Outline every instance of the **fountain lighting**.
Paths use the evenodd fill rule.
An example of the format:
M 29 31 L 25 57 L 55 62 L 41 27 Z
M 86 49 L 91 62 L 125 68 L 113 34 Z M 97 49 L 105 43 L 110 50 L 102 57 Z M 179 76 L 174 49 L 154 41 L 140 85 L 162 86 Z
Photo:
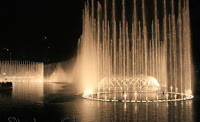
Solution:
M 168 102 L 172 101 L 174 102 L 188 100 L 193 99 L 194 96 L 192 95 L 183 94 L 183 97 L 185 98 L 180 98 L 180 95 L 179 98 L 171 97 L 173 98 L 168 98 L 162 97 L 164 98 L 160 99 L 159 98 L 157 95 L 156 99 L 148 99 L 148 100 L 140 98 L 137 100 L 135 100 L 127 99 L 127 95 L 126 92 L 123 96 L 123 98 L 117 99 L 108 98 L 108 96 L 105 96 L 103 95 L 107 95 L 105 93 L 101 93 L 105 98 L 93 98 L 92 96 L 96 94 L 97 93 L 93 93 L 92 90 L 88 89 L 87 91 L 86 89 L 83 95 L 83 99 L 84 98 L 97 101 L 110 102 L 130 102 L 135 103 L 150 102 L 148 103 L 157 102 Z M 177 93 L 170 92 L 166 94 L 169 96 L 170 95 L 175 96 L 176 94 Z M 145 90 L 145 93 L 153 93 L 151 92 L 146 92 Z M 113 94 L 109 93 L 110 94 L 112 95 L 110 96 L 114 96 Z M 134 96 L 135 92 L 134 92 L 132 96 Z M 158 92 L 153 92 L 156 93 Z M 163 93 L 158 93 L 161 94 Z M 138 96 L 139 98 L 139 95 Z
M 93 90 L 91 89 L 86 89 L 84 92 L 83 96 L 88 96 L 93 94 Z
M 126 92 L 124 95 L 124 100 L 126 100 L 127 96 Z
M 79 77 L 83 85 L 83 89 L 93 88 L 93 91 L 82 96 L 84 97 L 103 101 L 114 100 L 136 102 L 164 102 L 185 100 L 193 98 L 192 93 L 193 88 L 192 85 L 193 76 L 192 74 L 193 70 L 191 48 L 190 16 L 189 11 L 189 0 L 179 0 L 175 2 L 174 0 L 161 0 L 163 1 L 154 0 L 147 6 L 147 0 L 133 0 L 128 2 L 133 4 L 131 9 L 127 9 L 127 0 L 122 0 L 121 4 L 119 2 L 104 0 L 104 5 L 101 5 L 99 1 L 90 0 L 86 2 L 83 12 L 83 21 L 82 34 L 78 42 L 77 67 L 78 67 Z M 120 6 L 121 9 L 116 11 L 116 6 Z M 158 8 L 158 3 L 163 5 Z M 152 4 L 153 9 L 149 9 Z

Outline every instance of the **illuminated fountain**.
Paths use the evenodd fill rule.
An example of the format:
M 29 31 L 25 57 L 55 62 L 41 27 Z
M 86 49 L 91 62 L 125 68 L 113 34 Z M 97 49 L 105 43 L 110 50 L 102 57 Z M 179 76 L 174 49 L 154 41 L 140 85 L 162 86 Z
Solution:
M 104 6 L 101 6 L 100 2 L 92 0 L 86 3 L 83 12 L 83 32 L 78 45 L 79 47 L 77 60 L 79 67 L 80 79 L 82 82 L 83 90 L 87 91 L 82 97 L 95 100 L 108 101 L 137 102 L 153 102 L 176 101 L 184 100 L 193 98 L 192 93 L 192 68 L 190 28 L 189 0 L 182 0 L 176 1 L 172 0 L 166 1 L 167 0 L 160 1 L 154 0 L 148 1 L 143 0 L 139 1 L 134 0 L 131 2 L 127 0 L 128 4 L 132 3 L 132 9 L 126 9 L 127 5 L 125 0 L 122 0 L 121 7 L 113 0 L 111 4 L 108 0 L 104 0 Z M 148 8 L 152 4 L 153 10 Z M 147 9 L 151 16 L 148 16 Z M 118 7 L 117 12 L 116 11 L 116 6 Z M 148 3 L 149 6 L 145 7 Z M 150 5 L 149 2 L 153 2 Z
M 14 102 L 19 102 L 22 100 L 38 102 L 41 102 L 41 98 L 43 97 L 43 71 L 44 73 L 43 63 L 39 62 L 25 61 L 11 61 L 13 62 L 7 61 L 0 61 L 0 82 L 12 82 L 13 85 L 12 90 L 12 98 Z
M 7 61 L 1 61 L 0 64 L 0 81 L 3 82 L 9 81 L 12 82 L 26 82 L 24 81 L 42 82 L 43 80 L 43 63 L 39 62 L 23 61 L 11 61 L 13 62 Z

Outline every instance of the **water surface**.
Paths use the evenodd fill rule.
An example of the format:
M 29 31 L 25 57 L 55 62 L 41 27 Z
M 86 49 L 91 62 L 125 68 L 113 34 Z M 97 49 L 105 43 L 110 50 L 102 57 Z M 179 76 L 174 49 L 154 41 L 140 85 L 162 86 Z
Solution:
M 87 122 L 94 121 L 157 121 L 161 122 L 172 121 L 188 121 L 186 122 L 196 121 L 200 120 L 199 116 L 200 114 L 198 109 L 199 105 L 199 96 L 197 96 L 192 100 L 178 102 L 152 103 L 119 103 L 107 102 L 93 101 L 81 98 L 81 96 L 76 94 L 76 90 L 72 84 L 60 83 L 15 83 L 12 91 L 2 92 L 0 94 L 0 118 L 2 122 L 17 119 L 21 122 L 34 121 L 34 119 L 38 122 L 50 122 L 71 121 L 83 121 Z

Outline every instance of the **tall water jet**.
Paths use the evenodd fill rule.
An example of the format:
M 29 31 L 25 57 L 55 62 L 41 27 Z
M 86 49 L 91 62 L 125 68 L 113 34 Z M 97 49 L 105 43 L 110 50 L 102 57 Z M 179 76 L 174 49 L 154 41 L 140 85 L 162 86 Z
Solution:
M 154 100 L 159 100 L 168 101 L 188 99 L 192 98 L 192 64 L 191 49 L 190 26 L 189 4 L 189 0 L 168 1 L 164 0 L 162 1 L 152 0 L 150 5 L 155 9 L 151 10 L 145 5 L 151 1 L 142 0 L 142 1 L 133 0 L 132 13 L 127 12 L 127 1 L 123 0 L 121 2 L 121 12 L 116 12 L 116 6 L 119 6 L 115 0 L 110 1 L 104 0 L 103 7 L 101 5 L 98 1 L 91 0 L 86 2 L 83 12 L 83 32 L 78 44 L 78 53 L 77 60 L 79 67 L 80 79 L 83 85 L 83 89 L 89 89 L 93 90 L 92 99 L 97 99 L 93 97 L 95 93 L 109 93 L 114 94 L 115 98 L 117 93 L 131 93 L 125 95 L 130 95 L 134 96 L 136 92 L 151 92 L 173 94 L 163 96 L 177 96 L 174 97 L 163 99 L 158 96 Z M 137 97 L 137 99 L 148 101 L 152 98 L 146 94 L 145 100 L 141 97 Z M 150 16 L 146 12 L 146 8 L 151 12 Z M 158 7 L 158 3 L 162 3 L 162 7 Z M 132 15 L 132 19 L 127 17 L 129 14 Z M 178 5 L 174 4 L 178 1 Z M 98 9 L 94 9 L 96 5 Z M 88 98 L 88 94 L 84 97 Z M 103 95 L 105 99 L 109 99 Z

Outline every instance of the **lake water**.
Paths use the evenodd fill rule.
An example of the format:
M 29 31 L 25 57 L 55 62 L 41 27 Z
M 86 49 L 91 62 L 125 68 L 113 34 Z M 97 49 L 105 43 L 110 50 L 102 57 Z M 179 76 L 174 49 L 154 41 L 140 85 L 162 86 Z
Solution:
M 173 121 L 184 121 L 189 122 L 196 121 L 200 121 L 200 109 L 199 111 L 200 104 L 199 102 L 200 98 L 197 94 L 193 100 L 177 102 L 153 103 L 122 103 L 104 102 L 87 100 L 82 98 L 81 95 L 76 95 L 76 90 L 72 84 L 60 83 L 35 83 L 33 82 L 29 83 L 23 82 L 13 84 L 13 91 L 1 92 L 0 95 L 0 122 L 36 122 L 63 122 L 67 121 L 94 122 L 116 121 L 114 122 L 123 121 L 156 121 L 160 122 Z

